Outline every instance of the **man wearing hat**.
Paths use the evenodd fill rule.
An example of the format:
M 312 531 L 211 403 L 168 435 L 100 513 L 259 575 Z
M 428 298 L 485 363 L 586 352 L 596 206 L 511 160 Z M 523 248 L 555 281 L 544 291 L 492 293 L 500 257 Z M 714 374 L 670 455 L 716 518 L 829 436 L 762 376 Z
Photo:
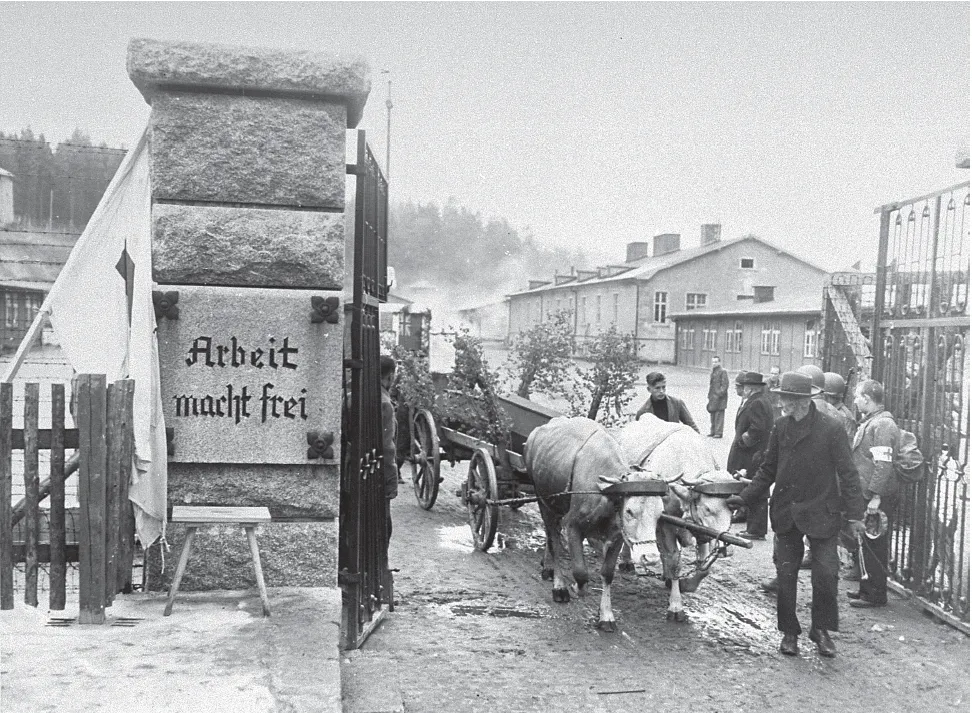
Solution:
M 710 415 L 710 431 L 709 436 L 715 438 L 723 438 L 725 412 L 728 402 L 729 377 L 726 371 L 721 365 L 721 359 L 717 356 L 712 356 L 712 367 L 706 408 Z
M 812 596 L 810 637 L 823 657 L 836 656 L 836 648 L 828 632 L 838 630 L 838 607 L 837 603 L 839 562 L 837 548 L 842 512 L 849 518 L 847 529 L 856 536 L 864 531 L 865 506 L 860 481 L 845 434 L 837 421 L 820 413 L 810 397 L 818 391 L 809 375 L 786 371 L 776 392 L 780 397 L 784 415 L 773 428 L 763 459 L 752 482 L 739 494 L 726 500 L 729 507 L 752 506 L 775 484 L 770 504 L 778 584 L 777 597 L 778 628 L 783 634 L 780 646 L 781 653 L 793 656 L 799 653 L 798 638 L 802 630 L 797 615 L 797 585 L 804 548 L 804 536 L 808 537 L 811 559 Z
M 849 440 L 852 444 L 857 427 L 856 421 L 852 413 L 843 401 L 846 388 L 846 382 L 842 376 L 833 372 L 824 372 L 824 399 L 836 409 L 838 418 L 847 434 Z
M 666 378 L 661 372 L 652 372 L 646 375 L 646 380 L 649 392 L 649 398 L 636 413 L 635 421 L 646 413 L 651 413 L 662 420 L 676 423 L 680 422 L 689 426 L 697 432 L 699 431 L 686 406 L 683 401 L 666 393 Z
M 742 404 L 735 420 L 735 434 L 728 457 L 727 470 L 734 472 L 745 469 L 749 478 L 753 477 L 762 459 L 762 454 L 766 447 L 773 424 L 772 410 L 765 393 L 762 374 L 755 372 L 745 372 L 736 380 L 743 387 Z M 756 540 L 764 540 L 767 533 L 767 497 L 760 497 L 754 506 L 747 507 L 746 531 L 739 535 L 745 538 Z

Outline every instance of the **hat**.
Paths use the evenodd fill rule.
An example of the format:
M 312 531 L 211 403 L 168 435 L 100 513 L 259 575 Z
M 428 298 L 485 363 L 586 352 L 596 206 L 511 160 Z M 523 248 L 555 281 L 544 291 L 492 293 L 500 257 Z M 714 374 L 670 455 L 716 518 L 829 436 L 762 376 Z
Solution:
M 737 379 L 737 383 L 744 385 L 765 385 L 762 374 L 758 372 L 741 372 Z
M 843 377 L 836 373 L 832 372 L 824 372 L 824 392 L 829 395 L 836 397 L 840 397 L 844 394 L 846 387 L 846 383 Z
M 883 511 L 879 510 L 875 513 L 871 514 L 867 514 L 864 521 L 865 525 L 865 535 L 870 539 L 877 539 L 887 532 L 888 524 L 888 520 L 886 515 Z
M 825 387 L 825 378 L 823 370 L 818 366 L 811 364 L 807 364 L 796 369 L 797 373 L 805 374 L 811 377 L 813 385 L 818 388 L 817 394 L 823 391 Z
M 795 372 L 784 372 L 780 378 L 780 387 L 771 389 L 772 393 L 784 394 L 786 395 L 810 397 L 820 393 L 821 389 L 813 385 L 811 377 L 806 374 Z

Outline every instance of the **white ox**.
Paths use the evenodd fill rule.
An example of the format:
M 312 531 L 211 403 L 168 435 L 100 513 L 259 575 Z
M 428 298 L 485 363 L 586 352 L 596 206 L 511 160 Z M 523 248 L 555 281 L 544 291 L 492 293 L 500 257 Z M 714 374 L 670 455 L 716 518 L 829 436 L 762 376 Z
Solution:
M 603 560 L 601 572 L 603 586 L 598 627 L 605 630 L 616 631 L 616 625 L 611 603 L 611 587 L 618 555 L 625 541 L 640 559 L 657 566 L 659 549 L 656 544 L 657 526 L 664 507 L 662 496 L 666 487 L 660 483 L 653 483 L 658 494 L 628 496 L 603 494 L 604 490 L 619 483 L 632 483 L 641 490 L 650 489 L 645 472 L 630 467 L 619 445 L 602 426 L 589 419 L 558 417 L 535 429 L 527 440 L 525 454 L 527 471 L 534 485 L 546 531 L 546 546 L 542 565 L 544 579 L 553 579 L 553 601 L 568 602 L 570 595 L 561 565 L 569 554 L 578 595 L 583 595 L 589 578 L 584 558 L 583 543 L 585 538 L 601 541 Z M 568 552 L 564 552 L 561 531 L 566 534 Z
M 665 498 L 665 512 L 720 532 L 729 531 L 731 515 L 724 496 L 704 495 L 694 489 L 705 483 L 737 483 L 728 472 L 720 469 L 704 437 L 688 426 L 663 421 L 650 414 L 645 414 L 637 421 L 630 422 L 613 434 L 624 452 L 627 464 L 647 470 L 652 476 L 668 483 L 670 495 Z M 657 540 L 664 576 L 671 586 L 667 619 L 681 622 L 688 621 L 682 605 L 682 592 L 693 592 L 708 573 L 708 567 L 700 567 L 709 557 L 713 544 L 703 538 L 696 538 L 684 529 L 662 523 L 659 528 Z M 680 572 L 681 546 L 697 545 L 695 567 L 687 577 Z M 631 551 L 633 563 L 646 567 L 652 566 L 651 561 L 643 559 L 639 551 Z M 626 557 L 622 554 L 622 567 L 626 564 Z

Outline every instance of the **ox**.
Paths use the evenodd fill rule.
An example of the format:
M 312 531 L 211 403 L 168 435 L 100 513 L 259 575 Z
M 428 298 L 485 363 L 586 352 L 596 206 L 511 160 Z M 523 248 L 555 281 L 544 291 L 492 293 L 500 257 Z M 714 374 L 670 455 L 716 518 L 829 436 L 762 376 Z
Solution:
M 665 422 L 648 413 L 637 421 L 630 422 L 614 434 L 625 455 L 628 464 L 651 472 L 652 476 L 668 482 L 670 494 L 665 497 L 665 513 L 722 532 L 728 532 L 732 513 L 725 502 L 729 490 L 739 489 L 740 484 L 727 472 L 720 469 L 704 437 L 689 427 L 680 424 Z M 681 593 L 694 591 L 709 570 L 712 543 L 706 538 L 696 538 L 686 530 L 664 522 L 659 527 L 657 539 L 664 577 L 671 590 L 666 618 L 680 623 L 688 620 L 687 614 L 683 611 Z M 687 577 L 680 572 L 681 548 L 696 544 L 696 559 L 694 571 Z M 703 484 L 721 484 L 720 495 L 706 495 L 699 491 L 707 489 Z M 653 562 L 641 559 L 638 552 L 632 552 L 633 564 L 651 567 Z M 626 557 L 622 556 L 622 567 L 629 563 Z
M 662 495 L 667 487 L 663 483 L 648 480 L 648 475 L 639 469 L 630 468 L 619 445 L 602 426 L 589 419 L 557 417 L 532 431 L 526 443 L 525 458 L 527 471 L 534 485 L 546 533 L 546 546 L 543 561 L 543 579 L 553 579 L 553 601 L 568 602 L 571 596 L 561 567 L 568 552 L 578 595 L 583 595 L 589 578 L 584 558 L 583 539 L 600 541 L 603 558 L 601 573 L 603 585 L 599 611 L 598 627 L 607 631 L 616 631 L 616 625 L 611 603 L 611 587 L 618 555 L 625 541 L 642 561 L 658 563 L 656 536 L 658 520 L 663 511 Z M 655 491 L 654 495 L 625 496 L 611 493 L 611 488 L 626 484 L 634 485 L 639 492 Z M 561 535 L 562 531 L 566 533 L 567 553 Z

